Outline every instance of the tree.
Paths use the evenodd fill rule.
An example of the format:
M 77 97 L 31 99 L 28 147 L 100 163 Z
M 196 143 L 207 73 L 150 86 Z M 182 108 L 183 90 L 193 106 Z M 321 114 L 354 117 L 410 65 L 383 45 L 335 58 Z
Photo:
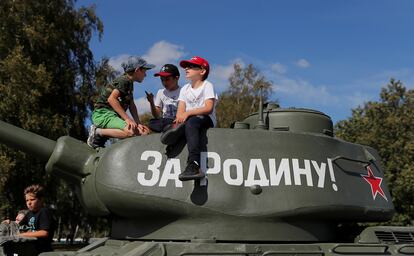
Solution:
M 107 85 L 111 83 L 116 77 L 120 75 L 120 72 L 116 70 L 109 64 L 109 60 L 107 57 L 103 57 L 100 62 L 101 63 L 98 63 L 95 75 L 96 90 L 94 96 L 93 94 L 90 100 L 92 104 L 96 101 L 97 96 L 99 95 L 99 91 Z
M 0 119 L 7 122 L 52 139 L 56 139 L 63 135 L 69 135 L 82 140 L 86 140 L 86 130 L 83 123 L 89 112 L 90 104 L 89 100 L 95 91 L 94 80 L 96 68 L 89 45 L 93 33 L 97 32 L 101 37 L 103 30 L 103 24 L 95 14 L 94 7 L 83 7 L 75 9 L 73 0 L 50 0 L 38 1 L 16 0 L 2 0 L 0 7 L 0 93 L 2 97 L 0 103 Z M 48 202 L 55 206 L 59 213 L 81 217 L 81 212 L 79 204 L 66 186 L 62 186 L 60 180 L 45 172 L 43 164 L 36 158 L 0 145 L 0 167 L 1 171 L 0 190 L 2 197 L 2 208 L 6 214 L 14 216 L 15 212 L 24 205 L 22 192 L 25 187 L 33 183 L 40 183 L 46 186 L 48 197 Z M 65 208 L 63 202 L 72 201 L 75 210 Z
M 407 90 L 401 82 L 391 79 L 389 84 L 381 90 L 379 102 L 368 102 L 352 111 L 352 118 L 340 122 L 335 126 L 337 136 L 349 141 L 371 146 L 377 150 L 381 158 L 382 164 L 385 168 L 385 177 L 388 183 L 393 199 L 393 202 L 397 213 L 391 222 L 397 225 L 406 225 L 413 224 L 414 216 L 414 166 L 412 165 L 414 162 L 414 90 Z
M 117 71 L 109 64 L 109 60 L 107 57 L 103 57 L 99 64 L 98 65 L 95 77 L 96 77 L 96 85 L 98 89 L 104 86 L 105 86 L 114 80 L 117 76 L 121 75 L 119 71 Z
M 231 123 L 241 120 L 250 114 L 257 111 L 258 109 L 260 98 L 260 88 L 262 88 L 262 92 L 263 102 L 267 101 L 272 93 L 272 82 L 269 81 L 251 64 L 244 68 L 239 64 L 234 64 L 234 71 L 229 79 L 229 86 L 227 90 L 220 94 L 217 107 L 217 121 L 219 127 L 230 127 Z

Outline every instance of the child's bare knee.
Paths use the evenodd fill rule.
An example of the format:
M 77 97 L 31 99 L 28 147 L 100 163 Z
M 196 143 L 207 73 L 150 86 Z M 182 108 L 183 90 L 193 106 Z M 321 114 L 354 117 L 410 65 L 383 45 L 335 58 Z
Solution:
M 126 137 L 130 137 L 135 136 L 134 130 L 126 128 L 122 131 L 124 131 Z

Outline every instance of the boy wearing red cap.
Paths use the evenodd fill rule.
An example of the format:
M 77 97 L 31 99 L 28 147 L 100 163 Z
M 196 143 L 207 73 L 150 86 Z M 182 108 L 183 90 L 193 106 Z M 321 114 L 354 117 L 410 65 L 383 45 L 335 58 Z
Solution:
M 200 168 L 200 156 L 201 150 L 205 148 L 207 141 L 203 140 L 201 134 L 206 132 L 207 129 L 216 125 L 215 105 L 218 98 L 214 90 L 213 84 L 206 80 L 209 74 L 210 69 L 209 64 L 206 60 L 196 55 L 189 60 L 184 60 L 180 62 L 180 66 L 185 69 L 186 77 L 189 81 L 180 91 L 178 107 L 175 123 L 185 123 L 185 136 L 189 153 L 187 161 L 187 166 L 184 172 L 179 175 L 179 179 L 182 181 L 204 178 L 205 174 Z
M 151 108 L 151 112 L 155 119 L 151 119 L 149 123 L 149 127 L 152 131 L 159 132 L 163 131 L 172 124 L 176 116 L 177 109 L 178 105 L 178 99 L 181 87 L 180 89 L 178 83 L 180 75 L 178 68 L 172 64 L 165 64 L 158 73 L 154 74 L 155 77 L 160 77 L 162 85 L 165 88 L 158 90 L 154 101 L 154 94 L 146 92 L 147 98 L 150 104 Z

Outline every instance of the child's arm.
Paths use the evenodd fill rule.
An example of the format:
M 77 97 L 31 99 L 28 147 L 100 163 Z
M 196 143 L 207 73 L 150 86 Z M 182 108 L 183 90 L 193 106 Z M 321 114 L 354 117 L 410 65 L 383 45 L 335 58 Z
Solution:
M 44 238 L 47 238 L 49 234 L 47 230 L 39 230 L 35 231 L 32 232 L 30 231 L 28 232 L 20 233 L 19 236 L 26 237 Z
M 127 124 L 127 125 L 131 126 L 131 128 L 135 129 L 137 125 L 137 123 L 128 116 L 128 115 L 122 107 L 118 100 L 119 95 L 120 97 L 120 92 L 118 89 L 114 89 L 108 98 L 108 102 L 111 106 L 120 116 Z
M 134 101 L 132 100 L 130 103 L 129 110 L 132 116 L 136 123 L 136 124 L 140 124 L 140 122 L 137 108 Z
M 134 102 L 135 101 L 131 101 L 129 108 L 129 110 L 135 121 L 137 125 L 136 127 L 141 135 L 144 135 L 149 134 L 150 131 L 149 128 L 144 125 L 143 126 L 140 122 L 137 108 Z
M 198 115 L 207 115 L 211 114 L 214 108 L 214 104 L 215 100 L 214 98 L 210 98 L 205 100 L 205 106 L 200 108 L 194 109 L 187 111 L 185 111 L 185 103 L 184 101 L 180 101 L 178 107 L 176 118 L 176 121 L 179 123 L 185 122 L 188 117 Z
M 161 114 L 161 108 L 159 106 L 155 106 L 154 99 L 154 95 L 151 93 L 147 93 L 149 92 L 145 91 L 147 99 L 150 104 L 151 112 L 154 118 L 160 118 Z
M 175 121 L 173 122 L 180 123 L 184 122 L 186 118 L 184 118 L 185 116 L 186 103 L 184 101 L 180 100 L 178 104 Z

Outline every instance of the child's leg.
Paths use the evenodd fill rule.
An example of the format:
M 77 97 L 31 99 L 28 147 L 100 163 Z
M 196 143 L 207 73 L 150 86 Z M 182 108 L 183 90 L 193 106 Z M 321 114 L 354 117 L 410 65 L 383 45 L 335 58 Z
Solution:
M 151 130 L 151 131 L 159 133 L 160 132 L 162 132 L 162 119 L 150 119 L 149 124 L 150 125 L 148 125 Z
M 101 128 L 100 131 L 100 135 L 113 138 L 118 138 L 122 139 L 125 138 L 133 136 L 131 134 L 131 136 L 124 131 L 125 130 L 115 129 L 107 128 L 105 129 Z
M 134 136 L 140 134 L 136 131 L 127 126 L 126 122 L 115 113 L 114 111 L 106 109 L 99 109 L 94 112 L 92 118 L 94 123 L 98 128 L 98 134 L 102 136 L 115 138 L 119 138 L 121 139 Z
M 184 181 L 188 180 L 201 179 L 206 175 L 200 170 L 200 156 L 201 150 L 205 150 L 207 141 L 203 136 L 203 132 L 204 134 L 208 128 L 213 127 L 213 124 L 209 116 L 204 115 L 202 116 L 190 116 L 185 123 L 185 135 L 187 142 L 187 146 L 189 153 L 187 161 L 187 165 L 184 171 L 179 176 L 179 180 Z
M 201 116 L 192 116 L 187 119 L 185 127 L 185 134 L 187 142 L 187 145 L 189 153 L 187 163 L 195 162 L 200 166 L 200 155 L 201 149 L 206 148 L 206 145 L 202 145 L 202 142 L 207 143 L 206 139 L 201 140 L 201 131 L 209 128 L 213 126 L 212 122 L 209 116 L 205 115 Z

